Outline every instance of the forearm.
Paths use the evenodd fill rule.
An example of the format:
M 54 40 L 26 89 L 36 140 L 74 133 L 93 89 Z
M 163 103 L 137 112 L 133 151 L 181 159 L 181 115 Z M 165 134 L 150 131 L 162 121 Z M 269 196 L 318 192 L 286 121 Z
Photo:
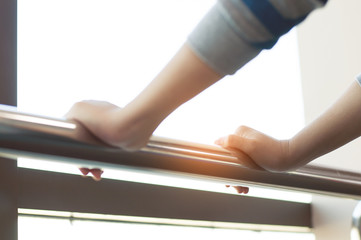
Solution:
M 131 102 L 125 107 L 126 111 L 143 118 L 145 117 L 157 125 L 174 110 L 182 104 L 186 102 L 222 78 L 222 76 L 217 73 L 211 68 L 197 57 L 189 47 L 185 44 L 167 65 L 145 89 Z
M 132 101 L 123 110 L 112 104 L 101 102 L 83 102 L 75 104 L 66 116 L 80 122 L 90 131 L 106 143 L 126 149 L 135 150 L 145 145 L 151 135 L 158 125 L 173 111 L 182 104 L 189 100 L 226 75 L 234 73 L 257 55 L 263 49 L 272 47 L 280 36 L 302 20 L 309 13 L 321 5 L 326 0 L 309 0 L 297 1 L 297 4 L 286 0 L 278 0 L 271 4 L 266 1 L 219 1 L 189 36 L 187 42 L 153 81 Z M 269 19 L 263 16 L 274 16 Z M 291 15 L 289 9 L 293 9 Z M 273 14 L 267 14 L 270 10 Z
M 111 145 L 123 148 L 127 150 L 136 150 L 146 145 L 150 136 L 160 123 L 173 111 L 180 105 L 187 101 L 220 79 L 221 77 L 205 64 L 185 45 L 180 50 L 168 64 L 160 73 L 136 98 L 123 108 L 120 108 L 112 104 L 106 102 L 88 101 L 79 102 L 74 105 L 67 114 L 67 118 L 76 120 L 82 123 L 86 128 L 103 141 Z
M 353 140 L 361 135 L 361 88 L 357 82 L 353 82 L 347 90 L 329 109 L 301 131 L 289 141 L 289 147 L 290 155 L 288 164 L 296 168 L 302 166 L 320 156 L 332 151 Z

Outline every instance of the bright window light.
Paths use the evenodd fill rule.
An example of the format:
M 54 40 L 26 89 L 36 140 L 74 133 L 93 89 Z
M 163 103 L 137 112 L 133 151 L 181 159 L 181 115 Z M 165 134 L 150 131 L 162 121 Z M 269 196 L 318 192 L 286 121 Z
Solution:
M 203 179 L 191 178 L 181 175 L 167 174 L 169 175 L 142 171 L 136 171 L 116 169 L 104 169 L 103 179 L 110 179 L 122 181 L 137 182 L 147 184 L 151 184 L 198 190 L 223 193 L 226 194 L 234 194 L 239 195 L 234 188 L 227 188 L 226 186 L 229 182 L 211 181 L 212 180 L 207 181 Z M 252 186 L 248 186 L 250 190 L 246 197 L 255 197 L 269 199 L 274 199 L 294 202 L 307 203 L 311 203 L 312 199 L 312 195 L 307 193 L 293 191 L 277 190 L 268 188 L 264 188 Z M 69 174 L 80 175 L 80 172 L 77 166 L 72 164 L 26 158 L 26 159 L 18 159 L 18 167 L 65 173 Z
M 278 240 L 284 240 L 289 239 L 298 240 L 315 240 L 314 235 L 306 229 L 294 229 L 289 232 L 280 232 L 281 229 L 288 227 L 279 226 L 280 228 L 269 226 L 261 226 L 267 229 L 260 231 L 260 226 L 243 226 L 242 224 L 223 223 L 202 221 L 178 220 L 171 219 L 132 217 L 112 215 L 88 214 L 66 212 L 44 211 L 25 209 L 19 209 L 19 226 L 22 230 L 19 234 L 19 240 L 76 239 L 84 239 L 95 240 L 102 239 L 113 240 L 122 238 L 141 239 L 155 239 L 159 240 L 166 239 L 210 239 L 210 240 L 223 238 L 230 239 L 248 239 L 259 240 L 263 239 Z M 244 227 L 253 230 L 243 230 Z
M 133 99 L 158 73 L 184 42 L 189 33 L 214 2 L 209 0 L 194 1 L 190 0 L 119 1 L 113 0 L 35 0 L 29 1 L 19 0 L 18 5 L 18 102 L 19 108 L 31 112 L 56 117 L 62 117 L 75 101 L 87 99 L 105 100 L 123 106 Z M 278 138 L 286 138 L 291 136 L 304 125 L 302 98 L 297 48 L 296 33 L 293 31 L 282 39 L 272 51 L 265 51 L 235 75 L 221 81 L 178 109 L 156 130 L 155 135 L 194 142 L 211 144 L 221 136 L 232 133 L 239 125 L 247 125 Z
M 159 72 L 186 40 L 187 36 L 215 1 L 211 0 L 148 0 L 130 1 L 108 0 L 18 0 L 18 105 L 20 110 L 52 117 L 62 117 L 75 102 L 86 99 L 105 100 L 123 107 L 136 96 Z M 296 37 L 296 31 L 291 31 L 270 51 L 264 51 L 235 75 L 227 77 L 179 108 L 160 125 L 154 135 L 193 142 L 212 144 L 218 138 L 231 133 L 240 125 L 248 125 L 276 138 L 289 138 L 304 126 L 303 107 Z M 32 167 L 43 169 L 56 169 L 60 167 L 47 167 L 44 162 L 39 167 L 33 162 Z M 25 231 L 29 218 L 21 218 L 20 227 Z M 19 160 L 19 166 L 27 167 L 29 160 L 23 161 Z M 104 177 L 117 178 L 110 172 L 106 172 Z M 29 239 L 23 233 L 21 240 Z M 284 239 L 298 239 L 292 236 Z M 70 227 L 63 223 L 64 229 Z

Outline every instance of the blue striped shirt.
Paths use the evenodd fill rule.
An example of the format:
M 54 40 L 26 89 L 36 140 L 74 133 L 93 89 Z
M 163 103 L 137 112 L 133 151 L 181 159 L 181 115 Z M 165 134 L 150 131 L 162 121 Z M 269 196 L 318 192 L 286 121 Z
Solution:
M 327 0 L 219 0 L 188 37 L 188 44 L 200 58 L 221 75 L 226 75 L 234 73 L 249 61 L 259 54 L 264 49 L 272 48 L 281 36 L 286 33 L 296 25 L 301 22 L 314 10 L 326 4 Z

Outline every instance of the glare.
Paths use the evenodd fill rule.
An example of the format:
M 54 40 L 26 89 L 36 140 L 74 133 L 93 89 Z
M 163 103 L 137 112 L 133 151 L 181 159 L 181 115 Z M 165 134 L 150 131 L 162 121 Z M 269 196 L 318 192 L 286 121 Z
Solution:
M 19 227 L 23 230 L 19 235 L 19 240 L 35 239 L 39 240 L 48 239 L 105 239 L 110 240 L 123 238 L 122 236 L 131 236 L 131 239 L 191 239 L 218 239 L 224 237 L 228 239 L 251 239 L 255 240 L 262 239 L 278 239 L 276 240 L 291 239 L 314 240 L 314 236 L 309 229 L 293 227 L 230 223 L 185 220 L 177 219 L 171 219 L 136 217 L 113 215 L 89 214 L 66 212 L 50 211 L 26 209 L 19 209 Z
M 48 126 L 63 128 L 68 129 L 74 129 L 76 128 L 76 124 L 70 122 L 47 118 L 39 117 L 35 116 L 23 115 L 15 113 L 15 114 L 11 112 L 2 112 L 1 111 L 0 116 L 11 121 L 16 121 L 28 123 L 43 125 Z
M 18 2 L 19 9 L 18 32 L 18 103 L 19 109 L 48 116 L 63 117 L 74 102 L 86 99 L 105 100 L 123 107 L 136 96 L 158 73 L 183 43 L 192 29 L 208 9 L 213 5 L 214 1 L 170 1 L 166 0 L 148 1 L 122 1 L 108 0 L 100 1 L 41 0 L 25 1 Z M 277 138 L 289 138 L 304 126 L 303 108 L 296 35 L 296 31 L 291 31 L 270 51 L 264 51 L 235 75 L 227 77 L 182 106 L 167 118 L 155 131 L 155 135 L 194 142 L 211 144 L 220 137 L 233 133 L 238 126 L 247 125 Z
M 306 227 L 289 226 L 275 225 L 257 224 L 243 223 L 223 222 L 199 220 L 175 219 L 165 218 L 147 217 L 131 216 L 121 215 L 101 214 L 87 213 L 71 212 L 47 210 L 27 209 L 22 209 L 22 208 L 18 210 L 19 215 L 28 217 L 32 216 L 49 218 L 68 219 L 72 221 L 95 221 L 114 222 L 133 223 L 137 223 L 159 225 L 177 226 L 200 227 L 210 228 L 229 229 L 247 230 L 262 231 L 284 231 L 291 232 L 306 233 L 310 232 L 310 228 Z
M 123 181 L 135 182 L 182 188 L 191 189 L 237 195 L 237 191 L 233 188 L 228 188 L 224 185 L 229 185 L 229 182 L 214 181 L 196 178 L 186 177 L 179 174 L 161 174 L 158 172 L 150 172 L 121 169 L 113 170 L 115 169 L 105 169 L 102 178 Z M 251 197 L 255 197 L 269 199 L 274 199 L 294 202 L 307 203 L 311 203 L 312 195 L 307 193 L 285 190 L 279 190 L 272 188 L 263 188 L 255 186 L 249 186 L 247 184 L 243 185 L 250 188 L 249 193 L 244 196 Z M 36 169 L 55 172 L 66 173 L 76 175 L 81 175 L 78 166 L 72 164 L 26 158 L 18 159 L 18 167 Z
M 51 117 L 62 117 L 75 102 L 86 99 L 104 100 L 123 107 L 130 101 L 152 80 L 184 42 L 190 32 L 215 1 L 211 0 L 154 0 L 150 1 L 88 0 L 18 0 L 18 105 L 20 110 Z M 227 77 L 187 103 L 183 105 L 165 120 L 156 130 L 155 135 L 193 142 L 211 144 L 218 138 L 233 132 L 239 125 L 248 125 L 276 138 L 289 138 L 304 126 L 303 107 L 297 47 L 296 32 L 291 30 L 272 51 L 264 51 L 235 75 Z M 132 239 L 150 237 L 156 230 L 158 239 L 193 238 L 198 235 L 203 239 L 203 229 L 194 229 L 170 228 L 165 236 L 160 236 L 159 225 L 140 232 L 137 226 L 123 224 L 121 228 L 101 223 L 68 222 L 63 220 L 23 217 L 19 218 L 20 239 L 81 239 L 118 239 L 125 234 L 133 234 Z M 197 189 L 237 194 L 222 184 L 208 184 L 192 179 L 182 178 L 165 180 L 158 176 L 141 173 L 106 170 L 103 177 L 127 181 L 152 180 L 152 184 L 161 184 L 169 181 L 171 186 L 186 187 L 192 186 Z M 310 202 L 310 195 L 299 193 L 272 190 L 252 187 L 248 196 L 266 197 L 293 201 Z M 27 159 L 19 160 L 19 166 L 47 170 L 79 174 L 77 166 Z M 243 231 L 242 236 L 249 239 L 302 239 L 294 235 L 282 238 L 277 234 L 273 237 L 262 232 Z M 206 239 L 239 239 L 239 232 L 213 229 Z M 98 233 L 93 229 L 103 229 Z M 87 234 L 92 228 L 92 235 Z M 41 226 L 39 230 L 34 229 Z

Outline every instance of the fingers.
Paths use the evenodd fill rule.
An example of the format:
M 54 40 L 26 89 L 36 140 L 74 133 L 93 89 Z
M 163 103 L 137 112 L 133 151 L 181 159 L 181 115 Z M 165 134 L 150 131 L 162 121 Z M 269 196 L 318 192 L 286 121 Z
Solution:
M 79 169 L 84 176 L 86 176 L 90 171 L 90 169 L 86 168 L 79 168 Z
M 83 168 L 79 168 L 79 169 L 83 175 L 83 176 L 87 176 L 90 172 L 91 173 L 94 180 L 96 181 L 100 181 L 101 179 L 101 175 L 102 175 L 104 171 L 100 169 L 96 168 L 95 169 Z
M 242 165 L 248 168 L 258 170 L 265 170 L 265 169 L 261 167 L 253 161 L 254 160 L 241 150 L 234 148 L 227 148 L 233 156 L 237 158 L 240 161 L 241 165 Z
M 252 158 L 246 153 L 250 153 L 253 149 L 253 148 L 249 146 L 251 144 L 248 139 L 235 135 L 231 135 L 219 139 L 214 143 L 230 151 L 230 153 L 240 161 L 241 165 L 251 169 L 261 170 L 265 170 L 264 169 L 254 162 Z
M 254 146 L 252 146 L 252 140 L 246 137 L 241 136 L 233 134 L 220 138 L 214 142 L 216 144 L 224 148 L 231 150 L 231 149 L 235 149 L 242 150 L 242 152 L 247 153 L 252 153 L 250 152 L 254 151 Z
M 247 134 L 248 134 L 257 132 L 259 132 L 254 129 L 246 126 L 241 125 L 243 126 L 238 127 L 235 132 L 235 134 L 241 136 Z
M 93 179 L 96 181 L 100 181 L 101 179 L 101 175 L 102 175 L 104 171 L 103 171 L 100 169 L 91 169 L 90 171 L 93 176 Z
M 247 194 L 249 192 L 249 188 L 247 187 L 239 186 L 231 186 L 237 191 L 237 193 L 242 194 Z M 226 187 L 232 187 L 230 186 L 232 185 L 226 185 Z
M 86 100 L 88 101 L 83 101 L 75 103 L 71 108 L 65 115 L 65 118 L 71 120 L 79 122 L 91 132 L 96 135 L 96 133 L 104 131 L 105 127 L 101 124 L 103 124 L 107 126 L 109 123 L 111 115 L 110 113 L 114 112 L 120 108 L 108 102 L 100 101 Z
M 86 100 L 75 103 L 71 108 L 65 115 L 65 117 L 69 119 L 76 118 L 83 115 L 93 114 L 97 114 L 101 111 L 106 110 L 119 109 L 119 107 L 115 105 L 105 101 L 87 100 Z
M 142 116 L 138 116 L 138 113 L 130 112 L 124 112 L 124 109 L 110 103 L 102 101 L 82 101 L 74 104 L 65 117 L 70 120 L 76 121 L 90 133 L 95 136 L 98 140 L 111 146 L 121 148 L 127 151 L 136 151 L 145 146 L 153 132 L 155 126 L 152 125 L 150 121 Z

